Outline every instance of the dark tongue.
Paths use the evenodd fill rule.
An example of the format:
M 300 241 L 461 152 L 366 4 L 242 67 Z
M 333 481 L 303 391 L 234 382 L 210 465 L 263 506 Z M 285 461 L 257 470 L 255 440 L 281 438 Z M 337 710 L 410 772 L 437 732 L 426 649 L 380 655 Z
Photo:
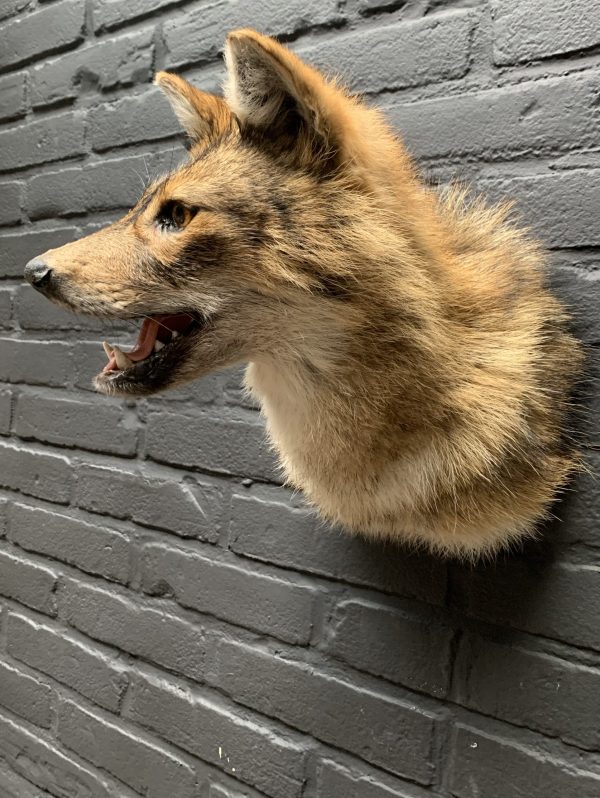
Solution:
M 143 322 L 136 342 L 132 350 L 125 352 L 130 361 L 137 362 L 144 360 L 152 353 L 157 339 L 165 343 L 171 341 L 171 332 L 181 332 L 189 326 L 192 319 L 189 314 L 174 314 L 172 315 L 159 315 L 145 318 Z M 118 370 L 115 357 L 111 356 L 108 363 L 104 368 L 104 372 Z

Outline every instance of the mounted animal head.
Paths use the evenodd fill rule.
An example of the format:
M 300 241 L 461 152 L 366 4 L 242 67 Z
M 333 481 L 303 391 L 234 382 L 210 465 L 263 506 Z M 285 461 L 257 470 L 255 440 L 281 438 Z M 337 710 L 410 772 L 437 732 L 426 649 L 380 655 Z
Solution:
M 228 77 L 224 100 L 199 91 L 178 76 L 159 72 L 155 82 L 164 90 L 189 138 L 188 162 L 148 187 L 135 207 L 115 224 L 80 241 L 50 251 L 26 265 L 26 278 L 48 297 L 76 311 L 102 316 L 143 320 L 137 343 L 129 353 L 105 344 L 109 361 L 95 382 L 100 392 L 140 396 L 168 388 L 237 362 L 250 361 L 246 382 L 262 404 L 269 430 L 290 482 L 303 489 L 325 517 L 358 532 L 422 543 L 436 550 L 475 555 L 529 535 L 577 464 L 575 448 L 565 429 L 569 393 L 581 361 L 580 347 L 566 329 L 567 315 L 546 287 L 540 247 L 506 221 L 506 208 L 489 208 L 456 189 L 443 199 L 421 182 L 403 148 L 378 113 L 318 73 L 273 40 L 246 29 L 229 35 L 226 50 Z
M 273 40 L 247 29 L 229 35 L 226 47 L 228 76 L 224 99 L 202 92 L 174 74 L 158 72 L 155 83 L 164 91 L 186 133 L 190 158 L 172 173 L 151 183 L 128 214 L 107 228 L 36 258 L 26 268 L 26 278 L 49 298 L 79 313 L 142 320 L 138 343 L 128 354 L 107 345 L 109 364 L 95 381 L 98 390 L 112 394 L 143 395 L 168 388 L 226 365 L 267 355 L 324 362 L 353 318 L 353 311 L 338 319 L 339 301 L 358 289 L 358 283 L 384 255 L 385 241 L 374 238 L 374 230 L 392 216 L 399 229 L 410 227 L 410 214 L 418 214 L 418 202 L 407 200 L 400 214 L 396 196 L 408 193 L 397 176 L 411 171 L 402 149 L 375 111 L 368 109 Z

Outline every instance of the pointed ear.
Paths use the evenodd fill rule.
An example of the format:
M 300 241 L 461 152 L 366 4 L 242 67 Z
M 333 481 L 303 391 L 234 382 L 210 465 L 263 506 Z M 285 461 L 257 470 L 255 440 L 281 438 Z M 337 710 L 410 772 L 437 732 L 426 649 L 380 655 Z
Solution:
M 233 120 L 229 107 L 221 98 L 198 90 L 184 79 L 172 73 L 164 72 L 158 72 L 155 77 L 154 84 L 161 88 L 167 97 L 175 114 L 188 136 L 192 144 L 205 140 L 214 140 L 232 128 Z
M 225 55 L 228 72 L 225 93 L 226 100 L 244 128 L 260 132 L 268 140 L 306 151 L 307 144 L 329 158 L 343 152 L 345 132 L 353 104 L 345 93 L 330 83 L 318 72 L 305 64 L 294 54 L 271 38 L 248 29 L 231 32 L 226 42 Z

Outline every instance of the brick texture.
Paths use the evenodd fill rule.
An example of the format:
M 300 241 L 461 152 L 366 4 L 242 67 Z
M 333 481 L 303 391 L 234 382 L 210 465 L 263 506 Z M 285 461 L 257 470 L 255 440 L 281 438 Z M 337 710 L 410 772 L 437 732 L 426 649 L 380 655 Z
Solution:
M 48 685 L 42 684 L 34 677 L 0 661 L 0 705 L 18 715 L 43 728 L 49 728 L 52 717 L 53 694 L 52 690 Z
M 295 798 L 301 795 L 306 747 L 298 735 L 291 738 L 283 727 L 253 714 L 242 713 L 237 705 L 224 701 L 217 696 L 189 688 L 181 684 L 171 684 L 141 677 L 134 686 L 127 715 L 142 726 L 171 741 L 180 748 L 214 765 L 244 782 L 256 787 L 273 798 L 286 795 Z
M 100 228 L 136 202 L 143 182 L 175 165 L 183 154 L 179 125 L 151 79 L 157 69 L 177 69 L 205 90 L 216 91 L 223 80 L 223 39 L 228 29 L 248 25 L 278 36 L 308 61 L 336 76 L 386 113 L 433 184 L 464 177 L 494 200 L 513 199 L 516 211 L 551 251 L 549 280 L 571 308 L 576 329 L 588 348 L 589 377 L 580 389 L 591 439 L 597 448 L 600 371 L 600 10 L 590 0 L 127 0 L 1 0 L 0 7 L 0 794 L 4 798 L 309 798 L 598 798 L 600 791 L 600 495 L 598 451 L 588 453 L 589 470 L 572 485 L 537 541 L 495 561 L 471 567 L 353 537 L 320 522 L 298 496 L 285 489 L 258 410 L 240 389 L 240 368 L 144 401 L 117 401 L 94 395 L 90 379 L 103 365 L 102 338 L 132 343 L 132 326 L 77 316 L 48 303 L 22 282 L 23 267 L 31 257 Z
M 51 126 L 44 120 L 34 121 L 0 131 L 0 146 L 2 153 L 2 164 L 4 168 L 10 167 L 14 169 L 22 168 L 50 161 L 60 160 L 84 154 L 85 150 L 84 116 L 64 113 L 55 117 Z
M 143 81 L 149 79 L 153 55 L 152 44 L 152 28 L 148 30 L 114 39 L 107 39 L 46 62 L 36 67 L 32 74 L 32 104 L 37 107 L 76 98 L 82 89 L 94 87 L 100 90 L 105 90 L 120 85 L 128 85 L 137 80 Z
M 3 26 L 3 47 L 0 56 L 0 67 L 12 66 L 33 59 L 37 59 L 50 52 L 63 49 L 76 44 L 82 40 L 83 34 L 85 10 L 84 4 L 75 0 L 63 0 L 50 8 L 44 8 L 11 20 Z
M 25 72 L 16 73 L 10 74 L 0 79 L 0 119 L 6 120 L 24 115 L 27 109 L 26 95 L 27 77 Z
M 595 3 L 589 3 L 584 0 L 570 0 L 568 5 L 559 0 L 530 0 L 524 3 L 519 0 L 492 0 L 492 12 L 494 16 L 494 50 L 496 63 L 505 64 L 546 58 L 563 55 L 600 44 L 600 9 Z

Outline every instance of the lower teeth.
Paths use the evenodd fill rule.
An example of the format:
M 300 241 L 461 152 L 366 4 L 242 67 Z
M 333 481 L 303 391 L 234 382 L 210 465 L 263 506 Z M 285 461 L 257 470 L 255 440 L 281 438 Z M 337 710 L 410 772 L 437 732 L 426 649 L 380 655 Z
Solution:
M 113 359 L 120 372 L 128 369 L 135 365 L 133 361 L 117 346 L 113 346 L 104 340 L 103 347 L 110 362 Z M 153 353 L 159 353 L 166 345 L 163 341 L 156 339 L 153 346 Z M 175 330 L 170 330 L 171 336 L 171 342 L 181 334 Z
M 115 359 L 117 365 L 120 370 L 125 370 L 133 366 L 133 361 L 130 360 L 125 353 L 116 346 L 113 346 L 113 355 Z

